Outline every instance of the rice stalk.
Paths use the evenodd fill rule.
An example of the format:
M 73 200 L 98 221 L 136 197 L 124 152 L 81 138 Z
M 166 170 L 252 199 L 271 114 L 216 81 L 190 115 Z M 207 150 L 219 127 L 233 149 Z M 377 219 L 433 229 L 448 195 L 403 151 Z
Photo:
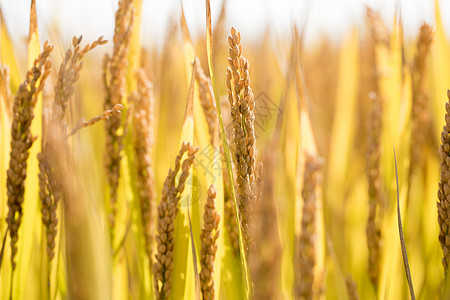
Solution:
M 229 178 L 226 166 L 225 156 L 223 146 L 221 143 L 222 164 L 224 187 L 224 224 L 228 233 L 233 251 L 234 254 L 237 258 L 239 255 L 239 237 L 237 221 L 235 214 L 232 192 Z M 226 138 L 230 145 L 230 148 L 234 149 L 233 143 L 230 142 L 233 140 L 232 122 L 231 117 L 231 111 L 226 95 L 220 99 L 220 104 L 222 108 L 223 112 L 223 119 L 224 127 L 228 129 L 226 133 Z M 232 169 L 234 169 L 234 165 L 233 161 L 230 161 Z M 233 177 L 231 182 L 236 183 Z
M 106 247 L 103 242 L 104 232 L 94 232 L 97 226 L 93 211 L 92 200 L 80 185 L 81 172 L 77 163 L 74 148 L 74 143 L 69 143 L 68 139 L 59 139 L 58 136 L 64 136 L 56 126 L 53 131 L 61 135 L 49 134 L 47 153 L 50 155 L 56 184 L 56 190 L 61 194 L 63 223 L 61 227 L 64 232 L 62 239 L 64 243 L 64 252 L 60 255 L 58 264 L 64 263 L 62 266 L 57 266 L 58 273 L 55 282 L 57 294 L 64 295 L 69 299 L 112 299 L 108 284 L 105 280 L 105 276 L 101 276 L 105 269 L 105 262 L 107 261 L 104 257 Z M 60 274 L 66 270 L 66 274 Z M 62 283 L 61 278 L 65 279 Z
M 83 119 L 71 130 L 69 135 L 71 136 L 76 134 L 82 129 L 93 125 L 101 121 L 103 121 L 107 120 L 116 114 L 116 115 L 120 115 L 124 107 L 122 104 L 116 104 L 110 109 L 103 111 L 100 115 L 93 117 L 87 121 Z

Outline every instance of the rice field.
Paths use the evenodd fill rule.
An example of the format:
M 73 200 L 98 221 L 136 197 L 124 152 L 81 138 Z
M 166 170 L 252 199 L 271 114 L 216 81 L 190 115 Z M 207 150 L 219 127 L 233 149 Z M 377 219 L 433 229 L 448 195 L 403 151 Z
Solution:
M 304 42 L 304 29 L 293 24 L 291 32 L 281 37 L 266 35 L 258 40 L 240 33 L 239 28 L 225 26 L 228 14 L 224 0 L 220 10 L 211 10 L 212 3 L 206 0 L 205 31 L 193 41 L 184 13 L 170 24 L 163 45 L 147 48 L 142 45 L 142 0 L 119 0 L 112 40 L 60 36 L 55 32 L 48 41 L 41 40 L 35 0 L 30 1 L 29 35 L 23 55 L 0 11 L 0 299 L 416 299 L 450 299 L 450 281 L 447 276 L 450 254 L 450 41 L 444 30 L 438 0 L 434 2 L 434 24 L 423 23 L 413 37 L 405 36 L 400 13 L 387 23 L 378 12 L 368 7 L 364 14 L 365 26 L 352 28 L 338 41 L 324 36 L 312 45 Z

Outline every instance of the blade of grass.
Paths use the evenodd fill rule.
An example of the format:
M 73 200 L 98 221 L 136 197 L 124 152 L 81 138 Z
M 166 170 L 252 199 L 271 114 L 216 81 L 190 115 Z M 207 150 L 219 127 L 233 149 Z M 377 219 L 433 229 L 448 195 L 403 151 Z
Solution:
M 205 0 L 206 6 L 206 43 L 207 55 L 209 70 L 212 86 L 213 86 L 214 96 L 219 123 L 222 142 L 224 150 L 225 160 L 228 173 L 233 200 L 237 224 L 240 224 L 236 196 L 234 186 L 232 179 L 233 177 L 231 163 L 231 158 L 227 139 L 222 117 L 218 95 L 216 88 L 212 60 L 212 36 L 211 13 L 210 0 Z M 241 226 L 238 226 L 239 243 L 241 263 L 243 280 L 245 293 L 244 298 L 249 300 L 251 297 L 251 286 L 247 263 L 246 256 L 243 250 L 244 248 Z
M 1 271 L 2 264 L 4 253 L 5 246 L 6 244 L 6 240 L 9 229 L 10 228 L 7 228 L 3 237 L 2 241 L 2 245 L 0 253 L 0 269 Z
M 409 120 L 411 111 L 411 85 L 410 76 L 404 76 L 405 68 L 403 60 L 403 31 L 399 16 L 395 15 L 393 22 L 392 31 L 389 41 L 389 45 L 378 43 L 376 56 L 377 69 L 380 73 L 379 80 L 380 94 L 382 101 L 382 124 L 380 165 L 382 177 L 382 183 L 386 192 L 382 207 L 383 214 L 381 227 L 382 245 L 381 265 L 377 293 L 378 299 L 400 297 L 407 288 L 403 281 L 393 284 L 393 281 L 401 275 L 401 262 L 400 245 L 395 242 L 396 238 L 391 226 L 396 226 L 397 220 L 394 203 L 385 200 L 395 198 L 395 169 L 389 154 L 394 144 L 400 156 L 399 169 L 401 173 L 408 173 L 411 128 Z M 406 178 L 402 180 L 402 186 L 407 186 L 409 183 Z M 400 197 L 405 200 L 406 206 L 406 193 L 401 193 Z
M 397 193 L 397 207 L 398 225 L 400 240 L 403 259 L 404 266 L 407 279 L 411 298 L 413 300 L 415 300 L 414 288 L 413 287 L 410 270 L 409 265 L 404 237 L 401 216 L 400 207 L 399 202 L 400 204 L 399 195 L 399 186 L 398 177 L 397 160 L 395 151 L 395 147 L 393 148 L 394 152 L 395 172 L 396 179 Z

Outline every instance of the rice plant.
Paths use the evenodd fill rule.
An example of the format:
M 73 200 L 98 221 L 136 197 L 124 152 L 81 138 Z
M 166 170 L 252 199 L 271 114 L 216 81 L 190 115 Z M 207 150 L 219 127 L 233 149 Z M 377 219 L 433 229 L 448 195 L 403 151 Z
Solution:
M 413 37 L 404 36 L 401 14 L 388 25 L 376 10 L 366 8 L 363 26 L 349 30 L 339 42 L 324 36 L 312 44 L 304 42 L 304 29 L 293 25 L 290 33 L 280 37 L 266 35 L 258 40 L 226 24 L 230 14 L 224 1 L 218 15 L 213 17 L 210 0 L 206 0 L 206 33 L 193 40 L 181 3 L 179 20 L 172 19 L 163 45 L 147 48 L 141 43 L 142 0 L 120 0 L 114 16 L 114 32 L 109 42 L 102 37 L 89 42 L 79 32 L 70 38 L 56 34 L 41 44 L 37 12 L 46 9 L 34 0 L 30 1 L 29 35 L 24 56 L 11 37 L 13 31 L 0 15 L 0 299 L 409 299 L 448 299 L 450 292 L 448 269 L 450 258 L 450 48 L 442 24 L 439 1 L 435 1 L 434 25 L 423 23 Z M 218 19 L 213 29 L 211 19 Z

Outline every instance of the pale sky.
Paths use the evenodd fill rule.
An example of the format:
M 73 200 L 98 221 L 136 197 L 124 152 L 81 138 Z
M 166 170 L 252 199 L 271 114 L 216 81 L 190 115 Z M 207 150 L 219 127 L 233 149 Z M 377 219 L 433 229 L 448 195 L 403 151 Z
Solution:
M 290 34 L 291 23 L 301 25 L 305 23 L 304 17 L 307 17 L 307 41 L 313 41 L 319 32 L 325 32 L 336 38 L 340 37 L 354 25 L 362 25 L 366 5 L 380 11 L 387 24 L 390 25 L 397 6 L 401 8 L 406 34 L 416 34 L 422 21 L 433 22 L 434 6 L 434 0 L 406 0 L 400 1 L 386 0 L 228 0 L 227 9 L 227 27 L 234 26 L 245 36 L 256 37 L 264 32 L 268 24 L 275 34 Z M 103 34 L 107 40 L 111 38 L 114 25 L 114 13 L 117 8 L 117 0 L 37 0 L 38 25 L 42 36 L 46 39 L 46 32 L 56 24 L 63 35 L 69 42 L 73 35 L 83 34 L 87 39 L 92 40 Z M 195 37 L 197 33 L 204 34 L 205 22 L 205 0 L 175 0 L 161 1 L 143 0 L 143 27 L 142 32 L 143 42 L 145 46 L 161 44 L 168 24 L 171 18 L 179 19 L 180 4 L 182 1 L 191 34 Z M 10 31 L 18 42 L 22 41 L 27 36 L 30 0 L 0 0 L 0 4 Z M 440 0 L 441 11 L 446 29 L 450 33 L 450 0 Z M 213 25 L 220 11 L 222 0 L 212 0 Z

